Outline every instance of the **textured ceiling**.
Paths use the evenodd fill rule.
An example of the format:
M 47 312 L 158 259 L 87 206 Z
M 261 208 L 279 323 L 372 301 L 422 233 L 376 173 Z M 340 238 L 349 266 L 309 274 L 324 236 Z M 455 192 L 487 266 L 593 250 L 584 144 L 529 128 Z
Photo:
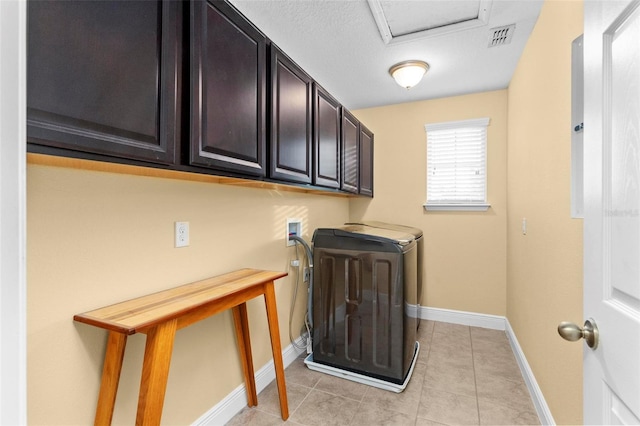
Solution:
M 345 106 L 354 109 L 444 97 L 507 88 L 522 51 L 539 15 L 543 0 L 390 0 L 249 0 L 230 0 L 242 13 Z M 388 70 L 393 64 L 410 59 L 424 60 L 430 64 L 431 68 L 421 83 L 409 90 L 399 87 L 389 75 Z M 495 27 L 516 24 L 511 43 L 488 48 Z M 376 22 L 385 19 L 390 30 L 404 33 L 391 35 L 391 41 L 386 43 Z M 442 26 L 420 34 L 405 34 L 428 27 L 431 22 L 452 22 L 451 26 Z M 485 9 L 480 21 L 457 22 L 468 20 L 475 14 L 474 8 Z M 424 16 L 424 27 L 419 16 Z

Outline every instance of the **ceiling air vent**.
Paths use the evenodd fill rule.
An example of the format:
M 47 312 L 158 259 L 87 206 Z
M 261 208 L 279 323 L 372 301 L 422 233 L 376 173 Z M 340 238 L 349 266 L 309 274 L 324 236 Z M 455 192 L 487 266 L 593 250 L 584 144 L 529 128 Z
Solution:
M 508 44 L 511 42 L 515 28 L 515 23 L 510 25 L 490 29 L 490 35 L 488 45 L 488 47 L 494 47 Z

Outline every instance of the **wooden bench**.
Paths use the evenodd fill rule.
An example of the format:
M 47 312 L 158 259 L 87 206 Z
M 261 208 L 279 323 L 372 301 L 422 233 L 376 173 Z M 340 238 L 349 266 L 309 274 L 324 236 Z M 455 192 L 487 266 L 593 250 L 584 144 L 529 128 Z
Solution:
M 136 333 L 147 334 L 136 420 L 136 425 L 156 425 L 160 423 L 175 333 L 175 331 L 228 309 L 232 309 L 239 349 L 244 373 L 249 407 L 258 405 L 248 325 L 246 301 L 264 294 L 282 419 L 286 420 L 289 416 L 274 288 L 274 280 L 284 277 L 288 273 L 250 269 L 244 269 L 174 288 L 73 316 L 73 320 L 109 330 L 95 421 L 96 425 L 111 424 L 127 337 Z

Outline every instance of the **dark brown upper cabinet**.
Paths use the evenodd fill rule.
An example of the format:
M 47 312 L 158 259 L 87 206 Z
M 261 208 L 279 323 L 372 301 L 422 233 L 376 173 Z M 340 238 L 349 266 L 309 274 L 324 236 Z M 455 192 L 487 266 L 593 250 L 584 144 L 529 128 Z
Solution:
M 194 172 L 258 179 L 268 178 L 274 182 L 312 185 L 321 188 L 368 196 L 373 195 L 373 135 L 365 127 L 226 0 L 129 0 L 125 1 L 93 0 L 31 1 L 27 1 L 27 148 L 33 152 Z
M 359 121 L 347 110 L 342 107 L 342 152 L 341 159 L 342 163 L 341 184 L 340 188 L 344 191 L 358 194 L 359 170 Z
M 338 189 L 340 188 L 341 126 L 341 107 L 337 100 L 336 100 L 318 84 L 314 84 L 314 144 L 315 148 L 314 163 L 314 177 L 313 181 L 314 185 Z
M 312 177 L 312 79 L 298 66 L 272 43 L 271 48 L 271 120 L 270 177 L 275 179 L 303 183 L 312 183 Z
M 266 37 L 231 6 L 226 1 L 191 1 L 190 31 L 191 47 L 191 137 L 190 164 L 256 176 L 265 176 L 266 144 Z
M 372 132 L 360 123 L 359 138 L 359 194 L 366 196 L 373 197 L 373 160 L 374 136 Z
M 38 145 L 163 164 L 174 164 L 176 159 L 176 147 L 180 132 L 179 119 L 181 47 L 181 2 L 141 1 L 114 2 L 110 1 L 28 1 L 27 95 L 27 138 L 31 145 Z

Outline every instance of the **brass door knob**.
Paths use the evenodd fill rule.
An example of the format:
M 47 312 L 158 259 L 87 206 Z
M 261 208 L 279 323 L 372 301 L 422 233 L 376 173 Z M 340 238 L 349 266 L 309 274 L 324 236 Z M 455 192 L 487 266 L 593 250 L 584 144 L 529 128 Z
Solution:
M 591 318 L 585 321 L 583 328 L 581 328 L 576 324 L 568 322 L 561 322 L 558 327 L 558 332 L 565 340 L 572 341 L 577 341 L 583 338 L 589 347 L 593 349 L 597 349 L 599 338 L 599 334 L 597 326 L 594 320 Z

